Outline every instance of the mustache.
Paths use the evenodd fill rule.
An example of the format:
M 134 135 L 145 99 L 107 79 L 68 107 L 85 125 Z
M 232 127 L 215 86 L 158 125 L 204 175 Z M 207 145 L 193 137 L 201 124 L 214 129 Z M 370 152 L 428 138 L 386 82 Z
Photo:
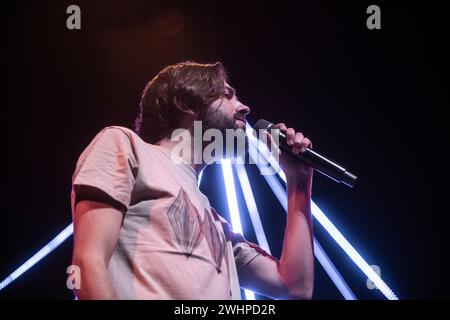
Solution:
M 247 123 L 247 120 L 245 116 L 239 115 L 237 116 L 235 116 L 235 120 L 239 120 L 245 123 Z

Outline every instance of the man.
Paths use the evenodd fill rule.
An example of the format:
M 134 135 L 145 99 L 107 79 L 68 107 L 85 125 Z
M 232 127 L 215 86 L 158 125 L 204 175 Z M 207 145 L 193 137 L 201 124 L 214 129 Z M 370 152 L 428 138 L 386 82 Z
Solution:
M 194 163 L 192 156 L 202 150 L 193 150 L 178 157 L 171 152 L 178 142 L 170 138 L 175 129 L 183 128 L 191 132 L 195 121 L 202 121 L 203 128 L 230 129 L 245 128 L 245 117 L 251 110 L 239 101 L 233 88 L 229 86 L 224 68 L 221 64 L 202 64 L 187 62 L 167 67 L 148 83 L 142 94 L 139 114 L 136 120 L 136 132 L 122 127 L 109 127 L 102 130 L 80 156 L 73 177 L 72 200 L 74 227 L 73 264 L 80 267 L 82 287 L 76 291 L 79 299 L 240 299 L 240 286 L 276 299 L 311 299 L 313 287 L 313 253 L 310 202 L 313 169 L 292 159 L 286 154 L 280 154 L 280 164 L 287 176 L 288 206 L 287 224 L 281 259 L 277 260 L 254 244 L 248 242 L 239 234 L 232 232 L 230 225 L 212 208 L 208 200 L 197 187 L 197 175 L 208 163 Z M 300 133 L 279 123 L 279 129 L 286 133 L 293 152 L 298 154 L 312 143 Z

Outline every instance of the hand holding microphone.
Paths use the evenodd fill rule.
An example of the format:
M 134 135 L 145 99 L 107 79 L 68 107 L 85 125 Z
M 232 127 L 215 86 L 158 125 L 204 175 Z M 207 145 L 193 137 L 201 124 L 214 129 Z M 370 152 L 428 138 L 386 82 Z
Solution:
M 261 119 L 255 124 L 254 128 L 257 132 L 261 131 L 266 131 L 271 134 L 278 134 L 279 146 L 280 151 L 288 153 L 300 161 L 335 181 L 339 183 L 342 183 L 352 188 L 356 182 L 357 177 L 348 171 L 343 167 L 337 164 L 316 152 L 311 149 L 311 141 L 300 133 L 295 133 L 295 129 L 288 128 L 282 123 L 276 125 L 265 120 Z M 292 144 L 290 144 L 290 140 L 294 140 Z M 280 165 L 283 166 L 283 165 L 280 161 Z M 299 152 L 297 153 L 297 148 Z
M 271 145 L 271 149 L 276 148 L 280 155 L 279 159 L 280 167 L 282 168 L 288 179 L 292 177 L 298 180 L 299 178 L 305 184 L 311 180 L 313 172 L 313 168 L 305 162 L 299 161 L 291 155 L 297 155 L 304 152 L 309 148 L 312 149 L 312 142 L 300 132 L 296 132 L 293 128 L 289 128 L 283 123 L 280 123 L 273 125 L 273 129 L 277 128 L 282 135 L 286 136 L 285 141 L 286 147 L 284 152 L 280 152 L 280 148 L 275 142 L 269 131 L 264 131 L 268 138 L 267 141 Z

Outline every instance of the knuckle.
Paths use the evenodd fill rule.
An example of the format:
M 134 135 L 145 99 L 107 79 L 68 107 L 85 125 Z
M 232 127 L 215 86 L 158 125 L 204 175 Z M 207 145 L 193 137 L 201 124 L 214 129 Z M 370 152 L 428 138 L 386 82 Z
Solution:
M 296 141 L 301 142 L 302 142 L 303 139 L 304 141 L 304 137 L 302 133 L 301 132 L 297 132 L 295 135 L 295 137 Z
M 286 130 L 287 128 L 287 126 L 283 123 L 279 123 L 275 125 L 277 126 L 275 127 L 277 127 L 281 130 Z

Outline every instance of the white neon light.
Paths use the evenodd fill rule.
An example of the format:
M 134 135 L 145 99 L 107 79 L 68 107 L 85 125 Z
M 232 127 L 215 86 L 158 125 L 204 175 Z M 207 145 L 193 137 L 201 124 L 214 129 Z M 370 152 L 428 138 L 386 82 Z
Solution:
M 252 222 L 258 242 L 259 246 L 271 255 L 269 246 L 267 241 L 253 194 L 246 170 L 244 165 L 240 164 L 236 164 L 235 166 L 247 206 Z M 316 238 L 314 236 L 314 248 L 315 256 L 324 268 L 326 272 L 342 294 L 346 300 L 356 300 L 355 296 L 340 274 L 339 273 L 334 265 L 326 254 Z M 287 197 L 281 197 L 285 199 Z
M 202 178 L 203 174 L 203 170 L 199 173 L 198 180 L 198 185 L 200 185 Z
M 311 209 L 313 215 L 331 236 L 361 270 L 379 289 L 389 300 L 398 300 L 398 298 L 385 282 L 381 279 L 346 239 L 337 229 L 318 206 L 311 200 Z M 260 143 L 251 133 L 251 126 L 247 125 L 247 134 L 251 146 L 257 144 L 257 148 L 259 152 L 255 159 L 257 164 L 260 163 L 256 160 L 259 154 L 266 158 L 273 158 L 268 150 L 267 146 L 263 143 Z M 286 176 L 280 169 L 278 174 L 286 184 Z M 271 178 L 275 178 L 272 176 L 263 175 L 268 180 L 272 180 L 269 184 L 271 186 L 276 183 Z M 280 194 L 279 189 L 273 189 L 275 195 Z M 284 207 L 286 201 L 284 200 L 280 201 Z M 255 152 L 253 148 L 249 148 L 249 152 Z M 270 160 L 266 159 L 267 162 L 272 163 Z M 285 196 L 282 198 L 286 198 L 286 194 Z
M 251 220 L 259 246 L 264 250 L 270 254 L 271 254 L 267 239 L 265 235 L 263 227 L 257 207 L 245 167 L 243 164 L 237 164 L 233 167 L 235 167 L 240 185 L 241 186 L 244 197 Z
M 314 236 L 314 253 L 319 262 L 327 273 L 330 278 L 346 300 L 356 300 L 356 297 L 347 284 L 337 269 L 328 257 L 323 249 L 320 245 L 316 238 Z M 269 185 L 278 200 L 287 213 L 287 195 L 285 190 L 279 181 L 272 175 L 264 175 L 265 180 Z M 254 160 L 255 159 L 253 154 L 253 151 L 250 151 L 250 154 Z M 258 167 L 260 165 L 257 161 Z
M 73 224 L 70 224 L 52 240 L 12 273 L 7 277 L 0 283 L 0 291 L 6 287 L 15 280 L 41 260 L 47 255 L 51 252 L 72 235 L 73 231 Z
M 390 288 L 380 277 L 368 264 L 342 234 L 332 223 L 325 215 L 321 209 L 313 202 L 311 202 L 312 207 L 312 211 L 315 217 L 320 223 L 328 232 L 332 237 L 353 261 L 361 270 L 389 300 L 398 300 L 398 298 L 395 294 Z
M 225 186 L 229 211 L 233 229 L 234 232 L 243 233 L 241 224 L 240 217 L 235 189 L 234 179 L 231 165 L 231 161 L 228 159 L 224 159 L 221 163 Z
M 222 159 L 221 164 L 226 193 L 227 201 L 231 219 L 233 231 L 242 234 L 242 229 L 237 201 L 236 191 L 232 169 L 230 159 Z M 244 292 L 247 300 L 255 300 L 255 296 L 253 292 L 244 288 Z
M 321 246 L 316 237 L 313 238 L 314 248 L 314 252 L 316 257 L 330 278 L 337 288 L 339 290 L 346 300 L 357 300 L 357 298 L 343 278 L 324 250 Z
M 314 253 L 319 262 L 327 273 L 330 278 L 346 300 L 356 300 L 356 297 L 347 284 L 337 269 L 326 254 L 315 237 L 314 238 Z M 277 179 L 272 175 L 263 175 L 278 200 L 287 213 L 287 197 L 285 189 Z M 259 140 L 253 139 L 250 144 L 249 152 L 251 157 L 255 160 L 258 167 L 261 168 L 265 162 L 259 162 L 259 152 L 268 155 L 270 152 L 262 145 L 255 149 L 255 147 Z M 277 171 L 282 174 L 282 177 L 286 177 L 281 170 Z M 272 163 L 272 168 L 278 169 Z M 248 129 L 246 133 L 249 133 Z

